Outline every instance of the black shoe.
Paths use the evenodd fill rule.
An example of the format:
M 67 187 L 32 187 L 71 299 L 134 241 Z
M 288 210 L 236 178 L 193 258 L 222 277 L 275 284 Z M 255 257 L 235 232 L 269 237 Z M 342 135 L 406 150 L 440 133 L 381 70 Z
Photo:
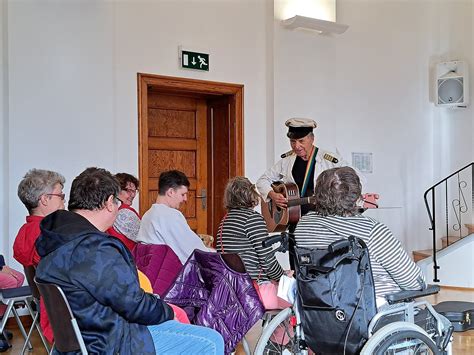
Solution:
M 3 333 L 9 341 L 10 340 L 14 337 L 13 336 L 12 332 L 9 331 L 5 329 L 3 332 Z
M 11 348 L 11 346 L 7 340 L 5 340 L 3 335 L 1 335 L 0 338 L 0 352 L 4 352 Z

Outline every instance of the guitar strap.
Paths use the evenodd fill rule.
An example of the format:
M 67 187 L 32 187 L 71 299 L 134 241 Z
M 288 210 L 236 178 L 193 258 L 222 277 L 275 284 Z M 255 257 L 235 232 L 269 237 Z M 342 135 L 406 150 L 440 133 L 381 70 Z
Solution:
M 318 147 L 313 146 L 312 153 L 311 151 L 310 159 L 308 159 L 304 180 L 301 191 L 300 196 L 300 197 L 304 197 L 305 193 L 306 193 L 307 187 L 311 178 L 312 172 L 314 169 L 316 158 L 317 153 L 318 151 Z

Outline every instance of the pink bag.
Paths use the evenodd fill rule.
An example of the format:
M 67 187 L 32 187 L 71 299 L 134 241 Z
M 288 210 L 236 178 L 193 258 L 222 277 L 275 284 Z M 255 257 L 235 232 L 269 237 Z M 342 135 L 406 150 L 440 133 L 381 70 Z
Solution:
M 278 283 L 273 281 L 266 281 L 259 284 L 257 281 L 253 281 L 255 289 L 256 289 L 264 307 L 267 310 L 282 309 L 287 307 L 285 304 L 286 302 L 277 296 L 278 288 Z

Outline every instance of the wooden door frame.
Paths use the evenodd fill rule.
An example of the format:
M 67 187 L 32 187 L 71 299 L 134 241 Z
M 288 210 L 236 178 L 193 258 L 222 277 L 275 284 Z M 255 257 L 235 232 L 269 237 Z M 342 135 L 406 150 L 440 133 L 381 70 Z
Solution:
M 187 94 L 197 95 L 208 98 L 222 96 L 228 96 L 230 104 L 230 117 L 231 121 L 230 136 L 231 151 L 232 155 L 235 159 L 231 160 L 229 168 L 232 176 L 244 175 L 244 171 L 243 134 L 244 130 L 243 123 L 243 85 L 167 76 L 141 73 L 137 73 L 138 91 L 138 124 L 139 174 L 140 184 L 144 191 L 148 191 L 148 178 L 142 178 L 149 175 L 144 171 L 148 157 L 148 135 L 144 133 L 148 131 L 148 90 L 151 86 L 154 91 L 159 91 L 165 94 L 180 95 Z M 146 208 L 144 199 L 140 198 L 140 202 L 139 206 L 141 216 L 145 213 Z

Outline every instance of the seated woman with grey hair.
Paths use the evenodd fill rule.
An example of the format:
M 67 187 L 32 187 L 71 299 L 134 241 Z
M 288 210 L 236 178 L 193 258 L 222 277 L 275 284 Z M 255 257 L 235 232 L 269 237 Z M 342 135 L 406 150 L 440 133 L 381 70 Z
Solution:
M 224 203 L 227 213 L 221 221 L 216 239 L 216 250 L 221 253 L 234 253 L 240 256 L 245 266 L 247 272 L 257 285 L 263 304 L 266 309 L 282 308 L 285 304 L 277 305 L 278 300 L 276 295 L 277 287 L 272 287 L 274 294 L 270 297 L 262 297 L 263 294 L 268 295 L 268 291 L 262 292 L 262 288 L 266 288 L 272 282 L 278 281 L 284 272 L 274 255 L 271 247 L 263 248 L 262 243 L 268 236 L 267 228 L 263 217 L 257 212 L 253 210 L 259 203 L 259 195 L 252 183 L 246 177 L 236 177 L 229 180 L 224 193 Z
M 64 204 L 65 196 L 63 190 L 65 179 L 61 174 L 53 171 L 37 169 L 31 169 L 26 174 L 18 186 L 18 196 L 27 209 L 29 214 L 26 218 L 26 222 L 20 229 L 15 240 L 13 245 L 14 257 L 18 262 L 24 266 L 37 265 L 40 259 L 35 248 L 35 242 L 41 232 L 39 226 L 42 218 L 59 209 L 64 209 Z
M 347 167 L 340 167 L 327 170 L 321 173 L 317 180 L 315 190 L 315 211 L 307 214 L 299 222 L 294 233 L 297 247 L 314 248 L 323 248 L 337 240 L 354 236 L 362 239 L 368 246 L 377 299 L 377 304 L 379 308 L 385 301 L 383 296 L 402 290 L 421 290 L 425 284 L 424 277 L 420 269 L 411 259 L 399 241 L 385 225 L 368 216 L 362 215 L 359 205 L 361 198 L 361 184 L 359 178 L 354 169 Z
M 18 186 L 18 196 L 27 209 L 29 214 L 26 218 L 26 222 L 20 229 L 15 239 L 13 246 L 14 258 L 25 267 L 38 265 L 40 258 L 35 247 L 35 243 L 40 234 L 40 222 L 48 215 L 55 211 L 64 209 L 65 194 L 63 193 L 63 189 L 65 182 L 65 178 L 60 174 L 53 171 L 37 169 L 31 169 L 26 174 Z M 46 314 L 43 307 L 41 309 L 40 321 L 43 333 L 50 343 L 53 339 L 53 333 Z

